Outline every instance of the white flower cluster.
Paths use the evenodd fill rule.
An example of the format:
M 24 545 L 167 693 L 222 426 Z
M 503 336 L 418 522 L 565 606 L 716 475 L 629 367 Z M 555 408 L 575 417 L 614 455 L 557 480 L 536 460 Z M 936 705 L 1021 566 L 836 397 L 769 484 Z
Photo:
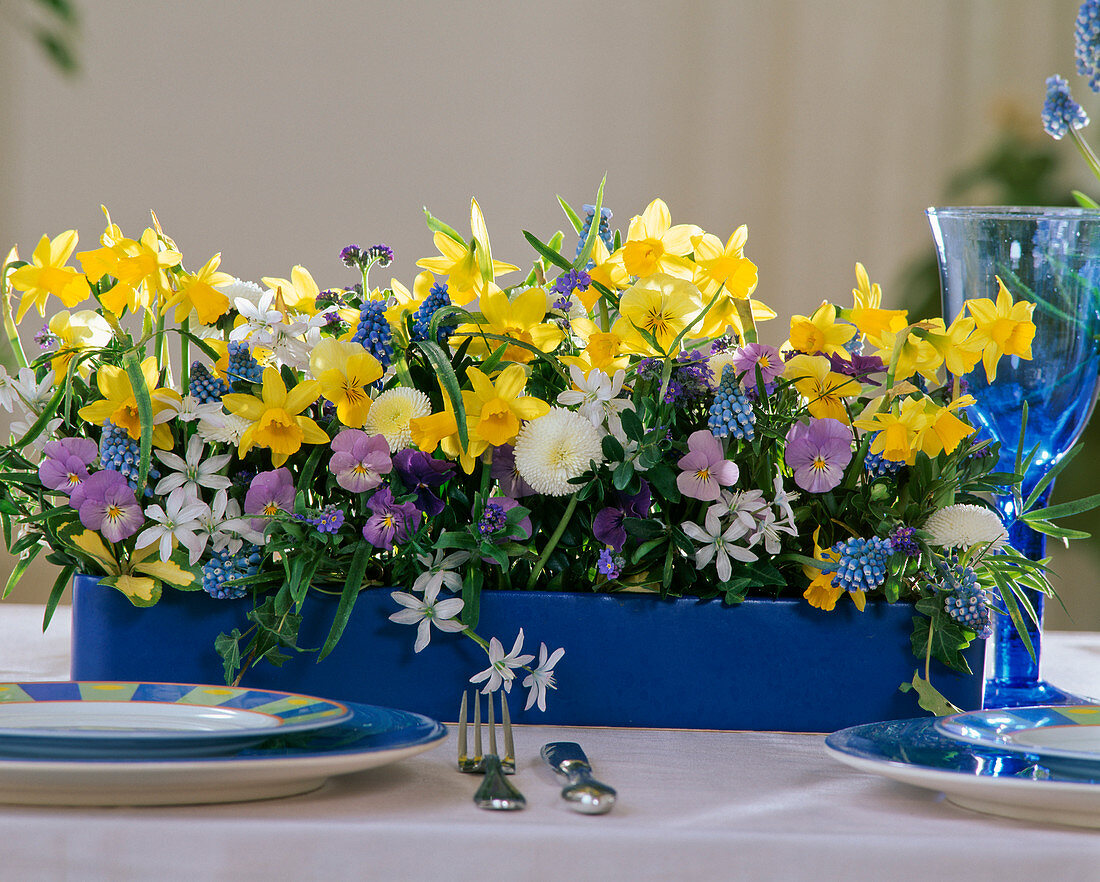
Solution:
M 946 548 L 957 548 L 968 549 L 980 544 L 988 545 L 988 551 L 996 551 L 1004 542 L 1008 535 L 998 514 L 987 507 L 969 504 L 955 504 L 935 511 L 925 522 L 923 529 L 931 535 L 930 544 Z

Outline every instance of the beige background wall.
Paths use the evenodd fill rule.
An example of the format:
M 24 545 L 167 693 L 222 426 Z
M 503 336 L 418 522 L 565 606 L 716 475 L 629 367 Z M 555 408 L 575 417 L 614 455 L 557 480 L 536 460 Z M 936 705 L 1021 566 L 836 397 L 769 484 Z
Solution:
M 622 226 L 656 194 L 668 201 L 675 220 L 691 220 L 724 238 L 741 222 L 750 225 L 748 253 L 761 266 L 758 295 L 784 315 L 811 308 L 824 297 L 847 299 L 857 258 L 887 287 L 906 260 L 932 246 L 922 209 L 941 199 L 945 178 L 991 143 L 999 107 L 1016 104 L 1037 132 L 1044 78 L 1055 71 L 1073 77 L 1072 24 L 1078 0 L 827 0 L 695 0 L 691 2 L 401 2 L 262 0 L 78 0 L 83 22 L 80 77 L 64 81 L 10 28 L 0 32 L 0 243 L 18 242 L 27 254 L 41 234 L 76 226 L 87 246 L 102 230 L 101 202 L 126 231 L 140 231 L 152 207 L 193 268 L 221 250 L 224 269 L 245 279 L 280 275 L 302 262 L 324 287 L 352 282 L 336 257 L 343 244 L 385 241 L 398 251 L 394 275 L 411 282 L 414 260 L 433 253 L 420 206 L 462 228 L 471 194 L 479 197 L 498 258 L 527 262 L 522 227 L 545 237 L 566 224 L 553 197 L 590 202 L 602 174 L 608 172 L 606 199 Z M 1087 596 L 1068 601 L 1081 627 L 1100 628 L 1098 592 L 1088 562 L 1073 579 Z

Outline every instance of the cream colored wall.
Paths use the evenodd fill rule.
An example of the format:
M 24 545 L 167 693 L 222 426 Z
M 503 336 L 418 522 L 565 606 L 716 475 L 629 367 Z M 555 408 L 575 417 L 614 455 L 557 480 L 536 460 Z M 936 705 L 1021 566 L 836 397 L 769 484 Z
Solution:
M 194 267 L 220 250 L 224 269 L 244 278 L 286 274 L 295 263 L 307 265 L 324 287 L 352 281 L 336 257 L 344 244 L 386 241 L 398 251 L 394 274 L 410 282 L 415 259 L 433 253 L 420 206 L 462 228 L 472 194 L 485 211 L 498 258 L 527 261 L 522 227 L 545 237 L 565 224 L 553 196 L 590 202 L 602 174 L 608 172 L 606 199 L 622 225 L 655 194 L 669 202 L 675 220 L 692 220 L 724 238 L 741 222 L 750 225 L 748 253 L 760 265 L 759 295 L 783 315 L 812 308 L 822 297 L 847 298 L 857 258 L 886 286 L 913 253 L 932 247 L 922 209 L 940 199 L 945 176 L 972 158 L 993 139 L 997 102 L 1018 102 L 1036 128 L 1046 75 L 1072 75 L 1072 26 L 1077 0 L 902 0 L 605 2 L 271 2 L 83 0 L 83 75 L 73 83 L 58 78 L 27 43 L 3 38 L 0 143 L 0 234 L 29 251 L 41 234 L 76 226 L 91 243 L 101 230 L 100 202 L 127 231 L 141 230 L 152 207 Z M 1100 602 L 1077 623 L 1100 629 Z

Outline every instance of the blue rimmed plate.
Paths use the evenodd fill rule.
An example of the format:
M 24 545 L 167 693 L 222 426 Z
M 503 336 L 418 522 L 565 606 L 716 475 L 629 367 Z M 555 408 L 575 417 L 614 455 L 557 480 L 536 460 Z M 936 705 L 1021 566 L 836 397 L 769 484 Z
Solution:
M 973 811 L 1013 818 L 1095 828 L 1100 827 L 1100 785 L 1080 778 L 1064 776 L 1026 757 L 967 744 L 940 734 L 932 717 L 867 724 L 835 732 L 826 739 L 826 750 L 839 761 L 858 770 L 879 775 L 903 783 L 943 793 L 950 802 Z
M 351 719 L 327 728 L 272 737 L 235 755 L 130 759 L 0 758 L 0 803 L 32 805 L 175 805 L 245 801 L 303 794 L 321 788 L 331 777 L 363 771 L 399 761 L 437 747 L 446 736 L 446 729 L 437 721 L 408 711 L 349 703 Z
M 71 682 L 0 683 L 0 756 L 42 758 L 118 758 L 186 757 L 232 753 L 275 736 L 315 731 L 349 720 L 353 713 L 345 704 L 293 693 L 233 687 L 168 683 L 75 681 Z
M 1009 753 L 1035 757 L 1049 768 L 1077 777 L 1100 778 L 1100 705 L 1075 705 L 1071 706 L 1042 706 L 985 710 L 962 713 L 938 719 L 935 725 L 937 731 L 949 738 L 968 744 Z

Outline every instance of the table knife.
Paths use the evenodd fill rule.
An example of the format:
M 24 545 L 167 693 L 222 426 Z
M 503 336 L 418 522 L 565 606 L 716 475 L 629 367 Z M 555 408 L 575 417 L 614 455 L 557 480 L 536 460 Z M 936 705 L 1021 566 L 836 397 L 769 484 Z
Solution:
M 600 814 L 608 812 L 614 805 L 616 798 L 616 791 L 592 777 L 591 765 L 579 744 L 572 742 L 551 742 L 544 745 L 540 752 L 542 757 L 554 771 L 568 779 L 570 783 L 562 790 L 561 795 L 571 809 L 586 814 Z

